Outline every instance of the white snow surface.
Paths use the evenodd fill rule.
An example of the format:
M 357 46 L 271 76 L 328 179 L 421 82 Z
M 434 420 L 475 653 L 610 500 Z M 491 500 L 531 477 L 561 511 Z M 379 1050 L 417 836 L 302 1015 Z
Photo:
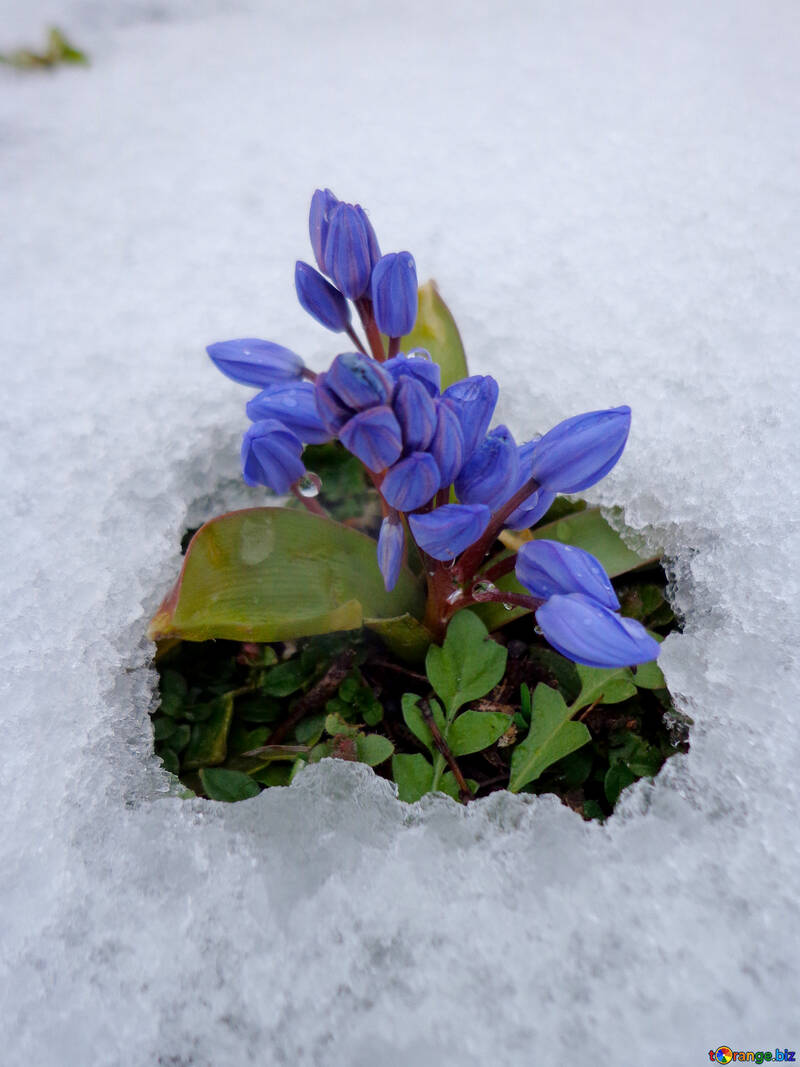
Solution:
M 0 67 L 0 198 L 4 472 L 2 482 L 2 721 L 0 879 L 3 1064 L 42 1067 L 279 1065 L 549 1065 L 587 1056 L 622 1067 L 655 1057 L 700 1064 L 719 1044 L 744 1049 L 797 1048 L 800 851 L 798 829 L 798 285 L 800 138 L 800 8 L 791 0 L 570 3 L 266 3 L 214 0 L 2 0 L 0 49 L 39 44 L 52 21 L 92 54 L 91 68 L 27 74 Z M 367 767 L 327 762 L 238 806 L 178 799 L 154 755 L 150 722 L 156 679 L 143 629 L 175 575 L 186 522 L 258 498 L 239 485 L 237 452 L 248 392 L 218 375 L 203 352 L 207 342 L 252 334 L 284 342 L 323 368 L 341 343 L 306 317 L 293 298 L 293 261 L 308 258 L 307 203 L 317 184 L 368 206 L 384 249 L 412 249 L 422 277 L 435 276 L 462 329 L 473 370 L 500 378 L 501 415 L 521 438 L 582 410 L 630 402 L 635 416 L 626 456 L 591 498 L 624 506 L 627 523 L 669 554 L 673 600 L 686 628 L 667 640 L 660 660 L 675 698 L 694 721 L 690 753 L 630 790 L 606 826 L 588 824 L 554 800 L 495 795 L 464 810 L 442 797 L 405 807 Z

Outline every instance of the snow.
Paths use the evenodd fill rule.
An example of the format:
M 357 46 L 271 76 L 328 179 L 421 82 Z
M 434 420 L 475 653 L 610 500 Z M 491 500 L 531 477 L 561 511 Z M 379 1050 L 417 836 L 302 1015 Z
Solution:
M 196 2 L 2 0 L 0 49 L 38 44 L 52 21 L 92 54 L 92 67 L 26 75 L 0 68 L 0 281 L 4 370 L 0 674 L 3 690 L 0 867 L 3 1056 L 9 1064 L 202 1067 L 246 1063 L 336 1065 L 549 1064 L 587 1055 L 625 1067 L 653 1055 L 701 1063 L 713 1047 L 760 1049 L 797 1045 L 798 909 L 798 450 L 798 7 L 787 0 L 656 4 L 612 3 L 444 4 Z M 586 409 L 630 402 L 635 422 L 626 456 L 593 499 L 624 506 L 626 522 L 666 550 L 685 633 L 668 639 L 661 660 L 672 692 L 695 721 L 690 754 L 670 761 L 654 784 L 638 783 L 606 826 L 589 825 L 553 800 L 495 795 L 464 810 L 440 798 L 407 808 L 365 767 L 327 763 L 303 773 L 294 786 L 233 806 L 176 798 L 151 751 L 155 677 L 143 628 L 177 569 L 179 537 L 188 522 L 258 498 L 238 482 L 237 451 L 247 393 L 215 372 L 202 351 L 209 341 L 260 335 L 297 348 L 319 369 L 337 352 L 337 341 L 305 317 L 293 298 L 293 260 L 310 257 L 305 227 L 308 198 L 319 183 L 368 206 L 384 248 L 413 250 L 422 276 L 435 276 L 462 327 L 473 369 L 501 379 L 503 416 L 520 435 Z

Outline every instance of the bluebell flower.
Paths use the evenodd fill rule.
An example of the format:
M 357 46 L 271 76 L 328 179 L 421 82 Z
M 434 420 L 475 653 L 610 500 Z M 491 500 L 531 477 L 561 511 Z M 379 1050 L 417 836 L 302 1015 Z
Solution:
M 462 468 L 464 456 L 464 444 L 460 421 L 451 406 L 438 401 L 437 406 L 437 416 L 436 427 L 428 450 L 435 459 L 440 472 L 440 488 L 446 488 L 450 486 Z
M 408 452 L 425 451 L 430 443 L 437 425 L 437 416 L 435 404 L 425 386 L 419 379 L 409 376 L 402 376 L 395 387 L 392 402 L 393 409 L 401 428 L 404 448 Z
M 325 246 L 331 213 L 340 202 L 328 188 L 316 190 L 312 198 L 309 216 L 309 231 L 311 243 L 317 263 L 322 271 L 326 272 L 325 259 Z
M 605 668 L 631 666 L 655 660 L 659 652 L 659 645 L 637 621 L 618 615 L 591 598 L 579 593 L 552 596 L 535 611 L 536 620 L 546 639 L 555 649 L 567 658 L 590 667 Z
M 300 304 L 315 320 L 325 327 L 335 332 L 345 332 L 351 321 L 350 307 L 343 295 L 320 274 L 309 265 L 297 260 L 295 272 L 295 287 Z
M 491 517 L 491 510 L 484 505 L 471 505 L 447 504 L 426 513 L 410 515 L 408 521 L 415 540 L 419 547 L 430 556 L 440 561 L 452 560 L 481 537 L 488 525 Z
M 546 514 L 555 499 L 556 494 L 549 490 L 541 488 L 536 490 L 506 519 L 505 526 L 513 530 L 520 530 L 530 528 Z M 517 484 L 514 489 L 516 493 L 532 476 L 532 460 L 533 452 L 537 443 L 537 439 L 525 443 L 518 448 L 519 471 Z
M 323 424 L 318 412 L 316 400 L 316 391 L 313 383 L 302 381 L 283 383 L 267 387 L 249 401 L 246 407 L 246 412 L 251 421 L 262 421 L 268 419 L 277 419 L 303 442 L 310 444 L 320 444 L 329 441 L 332 435 Z
M 353 416 L 354 412 L 341 401 L 335 391 L 328 386 L 326 373 L 319 373 L 314 384 L 316 405 L 321 421 L 331 435 L 335 436 L 343 425 Z
M 382 365 L 383 369 L 391 375 L 395 382 L 399 382 L 403 376 L 409 376 L 419 379 L 425 386 L 431 396 L 435 397 L 440 394 L 441 370 L 438 364 L 432 361 L 429 354 L 424 349 L 416 349 L 406 355 L 401 353 L 385 361 Z
M 402 564 L 405 537 L 403 526 L 398 517 L 394 515 L 383 518 L 378 539 L 377 555 L 379 567 L 384 580 L 386 590 L 390 593 L 396 584 Z
M 612 409 L 600 410 L 571 417 L 557 425 L 535 443 L 532 460 L 532 474 L 544 488 L 560 493 L 573 493 L 581 491 L 596 483 L 616 464 L 626 444 L 631 422 L 631 409 L 627 405 Z
M 388 503 L 399 511 L 408 512 L 416 509 L 429 502 L 439 487 L 441 476 L 435 461 L 430 454 L 419 452 L 415 452 L 395 464 L 387 473 L 381 485 L 381 492 Z
M 362 411 L 352 416 L 339 430 L 339 439 L 344 446 L 361 460 L 370 470 L 377 473 L 392 465 L 401 455 L 403 447 L 401 428 L 391 408 L 387 405 L 380 405 Z
M 512 495 L 518 478 L 518 459 L 517 446 L 507 427 L 499 426 L 490 432 L 466 462 L 455 480 L 455 489 L 460 502 L 468 504 L 484 504 L 494 511 Z
M 210 344 L 206 350 L 216 367 L 224 374 L 238 383 L 258 387 L 263 387 L 283 381 L 300 379 L 305 368 L 302 358 L 290 350 L 275 343 L 254 338 L 245 338 Z
M 325 271 L 333 280 L 344 295 L 353 300 L 360 298 L 368 288 L 372 269 L 371 227 L 364 213 L 351 204 L 339 203 L 330 214 L 324 252 Z
M 241 458 L 244 481 L 250 486 L 265 485 L 281 495 L 287 493 L 291 487 L 306 472 L 301 456 L 303 446 L 299 438 L 276 419 L 266 419 L 252 424 L 244 435 L 241 452 Z
M 353 352 L 340 354 L 333 362 L 325 375 L 326 388 L 333 391 L 341 404 L 353 411 L 358 411 L 369 407 L 387 403 L 393 390 L 393 381 L 377 361 L 362 353 Z
M 495 379 L 490 376 L 475 375 L 456 382 L 449 386 L 442 395 L 444 399 L 453 409 L 460 421 L 464 440 L 464 456 L 466 460 L 472 454 L 484 438 L 492 418 L 499 394 L 499 388 Z
M 534 597 L 547 599 L 554 595 L 580 593 L 593 599 L 611 611 L 619 610 L 620 605 L 610 579 L 599 560 L 588 552 L 575 546 L 545 539 L 539 539 L 525 543 L 518 551 L 515 569 L 517 579 Z
M 410 333 L 416 320 L 418 303 L 417 277 L 414 257 L 408 252 L 384 254 L 372 271 L 371 288 L 374 316 L 379 329 L 390 337 L 402 337 Z

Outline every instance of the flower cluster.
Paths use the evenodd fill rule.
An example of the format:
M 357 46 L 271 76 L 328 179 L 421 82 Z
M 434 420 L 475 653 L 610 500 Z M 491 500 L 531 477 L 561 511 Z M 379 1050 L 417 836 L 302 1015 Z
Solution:
M 541 540 L 526 543 L 517 556 L 484 568 L 501 529 L 527 529 L 544 516 L 558 493 L 576 493 L 594 484 L 614 466 L 626 445 L 632 412 L 625 406 L 573 416 L 541 436 L 518 445 L 507 426 L 490 427 L 499 393 L 494 378 L 475 374 L 441 389 L 440 368 L 423 349 L 400 352 L 401 339 L 413 330 L 417 313 L 417 279 L 414 258 L 406 251 L 382 255 L 371 223 L 362 207 L 341 202 L 328 189 L 315 192 L 308 221 L 311 243 L 319 271 L 305 261 L 296 263 L 295 282 L 300 305 L 322 325 L 350 337 L 352 349 L 338 354 L 324 373 L 314 374 L 297 354 L 275 343 L 251 338 L 212 344 L 207 351 L 219 370 L 238 382 L 262 389 L 246 406 L 251 423 L 241 446 L 244 481 L 302 497 L 297 485 L 307 474 L 302 456 L 304 446 L 337 439 L 368 468 L 384 508 L 376 555 L 388 591 L 396 585 L 411 536 L 420 552 L 428 581 L 428 627 L 439 632 L 456 610 L 490 599 L 520 604 L 535 610 L 537 622 L 548 642 L 570 659 L 594 666 L 631 665 L 655 659 L 659 647 L 640 624 L 619 615 L 619 604 L 600 562 L 578 548 Z M 501 593 L 492 581 L 513 569 L 530 596 Z M 354 330 L 350 302 L 356 307 L 370 352 Z

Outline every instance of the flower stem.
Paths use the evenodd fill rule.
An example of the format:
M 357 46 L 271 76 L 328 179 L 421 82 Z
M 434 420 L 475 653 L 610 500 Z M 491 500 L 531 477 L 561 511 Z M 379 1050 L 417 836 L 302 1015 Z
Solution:
M 356 347 L 361 353 L 366 354 L 366 350 L 362 342 L 356 333 L 352 326 L 348 326 L 346 331 L 348 336 L 353 342 Z
M 379 362 L 383 362 L 386 357 L 382 337 L 374 318 L 372 311 L 372 301 L 366 297 L 362 297 L 355 301 L 355 305 L 361 319 L 373 357 Z
M 540 488 L 538 481 L 531 476 L 513 496 L 494 513 L 485 532 L 480 539 L 462 553 L 457 566 L 456 573 L 460 580 L 465 581 L 474 576 L 497 537 L 502 528 L 505 521 L 527 498 Z
M 324 517 L 330 517 L 324 507 L 314 497 L 307 497 L 303 495 L 296 484 L 291 487 L 292 493 L 306 508 L 311 513 Z

